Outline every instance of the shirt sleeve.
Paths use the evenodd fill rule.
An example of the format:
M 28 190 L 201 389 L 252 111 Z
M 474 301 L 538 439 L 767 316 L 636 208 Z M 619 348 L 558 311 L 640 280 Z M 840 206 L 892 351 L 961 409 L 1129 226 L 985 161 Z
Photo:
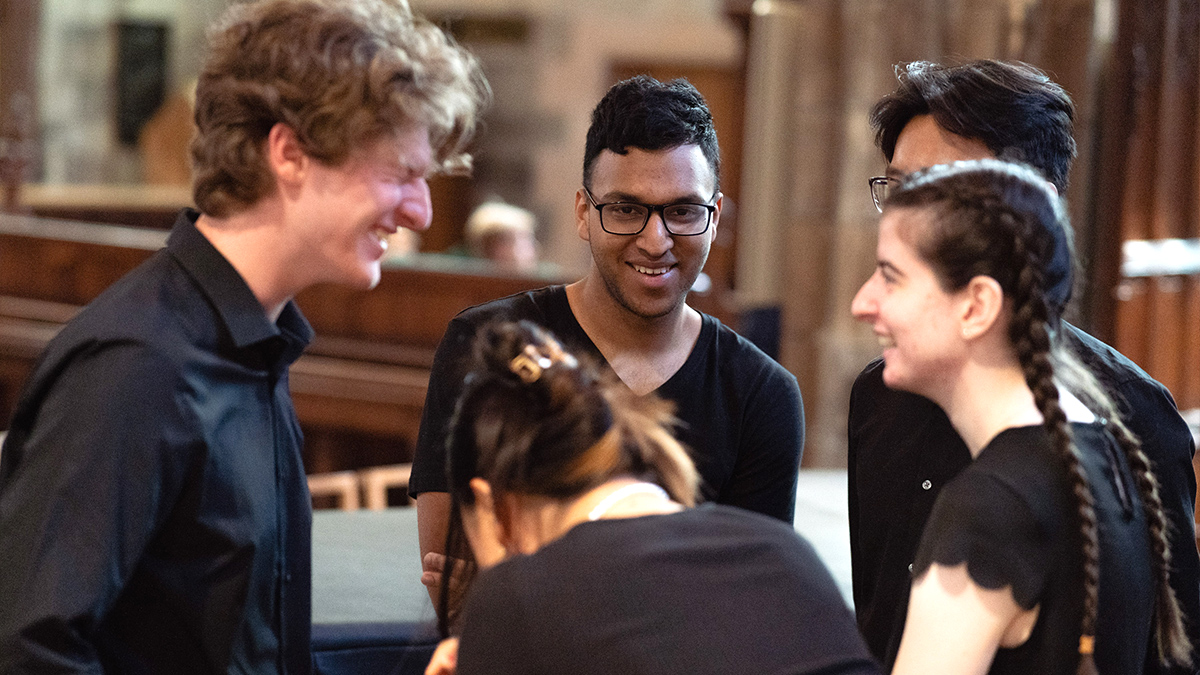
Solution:
M 865 414 L 859 399 L 866 395 L 867 382 L 874 377 L 872 368 L 878 368 L 877 362 L 872 362 L 858 376 L 852 386 L 849 401 L 847 424 L 847 497 L 849 534 L 851 554 L 852 590 L 856 610 L 867 607 L 873 599 L 873 581 L 866 572 L 863 560 L 865 552 L 860 550 L 860 510 L 857 480 L 857 472 L 860 449 L 864 444 L 860 431 L 864 427 L 861 419 Z
M 476 330 L 474 325 L 460 317 L 451 321 L 434 357 L 418 434 L 409 486 L 409 495 L 414 498 L 421 492 L 447 492 L 445 457 L 445 445 L 450 420 L 463 387 L 463 380 L 471 365 L 473 344 Z
M 979 472 L 963 473 L 944 488 L 938 499 L 924 533 L 913 567 L 913 578 L 921 577 L 934 563 L 949 567 L 965 563 L 970 578 L 981 587 L 994 590 L 1009 586 L 1016 602 L 1024 609 L 1031 609 L 1042 595 L 1049 568 L 1050 546 L 1044 530 L 1028 504 L 1016 493 L 995 477 Z
M 804 442 L 804 413 L 800 390 L 795 377 L 780 367 L 771 364 L 757 388 L 751 392 L 744 406 L 741 441 L 732 477 L 718 500 L 722 504 L 740 507 L 774 517 L 790 525 L 794 522 L 796 492 Z
M 0 477 L 0 630 L 0 672 L 100 672 L 98 653 L 90 638 L 110 610 L 178 497 L 191 456 L 187 446 L 189 425 L 177 402 L 175 368 L 143 346 L 128 343 L 93 347 L 71 358 L 42 395 L 28 392 L 18 411 L 5 452 L 5 471 Z

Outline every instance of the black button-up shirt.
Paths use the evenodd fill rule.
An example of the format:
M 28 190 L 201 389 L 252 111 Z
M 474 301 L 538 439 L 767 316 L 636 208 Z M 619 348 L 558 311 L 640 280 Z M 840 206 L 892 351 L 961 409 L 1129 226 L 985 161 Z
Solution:
M 287 369 L 311 340 L 312 330 L 291 302 L 273 324 L 238 273 L 195 227 L 196 212 L 183 213 L 164 248 L 89 304 L 48 346 L 20 398 L 0 460 L 0 671 L 196 673 L 243 672 L 310 672 L 311 510 L 301 459 L 301 434 L 288 391 Z

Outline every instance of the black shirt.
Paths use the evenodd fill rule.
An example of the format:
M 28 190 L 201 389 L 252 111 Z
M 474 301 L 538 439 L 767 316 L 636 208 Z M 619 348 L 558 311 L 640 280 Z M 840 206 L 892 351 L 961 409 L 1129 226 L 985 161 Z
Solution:
M 882 379 L 883 361 L 876 359 L 859 375 L 851 391 L 848 433 L 848 481 L 853 590 L 858 623 L 871 652 L 889 668 L 894 661 L 904 626 L 911 583 L 910 566 L 936 497 L 944 485 L 971 463 L 969 452 L 942 410 L 927 398 L 887 388 Z M 1194 538 L 1193 505 L 1196 486 L 1191 461 L 1194 448 L 1189 429 L 1177 411 L 1170 393 L 1127 358 L 1079 329 L 1064 323 L 1063 338 L 1116 400 L 1126 425 L 1139 437 L 1160 482 L 1160 496 L 1171 525 L 1172 585 L 1187 619 L 1188 633 L 1194 645 L 1200 646 L 1200 563 Z M 1145 672 L 1158 672 L 1152 664 Z
M 149 673 L 310 672 L 311 509 L 300 455 L 301 435 L 288 391 L 287 369 L 311 339 L 312 329 L 290 302 L 274 325 L 240 276 L 195 227 L 196 212 L 182 214 L 164 248 L 89 304 L 46 348 L 19 401 L 0 462 L 0 672 L 145 672 Z
M 1008 586 L 1017 604 L 1025 609 L 1040 608 L 1029 638 L 1017 647 L 999 648 L 988 672 L 992 675 L 1024 675 L 1030 673 L 1074 673 L 1078 665 L 1078 648 L 1084 605 L 1082 540 L 1076 503 L 1065 463 L 1053 449 L 1043 426 L 1008 428 L 989 442 L 976 459 L 940 491 L 914 561 L 914 578 L 923 574 L 934 563 L 949 567 L 965 563 L 970 578 L 981 587 L 997 590 Z M 1099 424 L 1072 424 L 1073 438 L 1093 496 L 1099 547 L 1099 599 L 1094 661 L 1101 675 L 1136 675 L 1141 672 L 1151 646 L 1156 577 L 1144 511 L 1128 463 L 1113 437 Z
M 690 450 L 702 480 L 702 499 L 745 508 L 792 523 L 804 434 L 802 401 L 795 377 L 753 345 L 709 315 L 702 315 L 701 333 L 687 360 L 672 377 L 655 391 L 658 396 L 676 403 L 676 415 L 683 423 L 676 436 Z M 602 363 L 603 357 L 571 312 L 564 286 L 554 286 L 518 294 L 462 311 L 449 325 L 435 357 L 420 428 L 409 490 L 412 495 L 426 491 L 446 492 L 444 436 L 465 376 L 470 367 L 475 332 L 490 320 L 529 320 L 551 330 L 568 350 L 589 354 Z
M 788 526 L 757 514 L 715 505 L 706 505 L 680 513 L 581 523 L 530 556 L 518 556 L 480 574 L 471 587 L 464 610 L 457 671 L 462 675 L 528 673 L 695 675 L 739 673 L 838 674 L 879 673 L 857 633 L 851 612 L 812 547 Z

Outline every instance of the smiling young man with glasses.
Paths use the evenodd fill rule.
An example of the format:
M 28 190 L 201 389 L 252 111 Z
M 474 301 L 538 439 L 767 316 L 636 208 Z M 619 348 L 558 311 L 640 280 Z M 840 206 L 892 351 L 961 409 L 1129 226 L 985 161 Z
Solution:
M 680 438 L 694 453 L 705 500 L 747 508 L 791 523 L 803 440 L 803 411 L 796 377 L 717 320 L 685 305 L 686 296 L 704 265 L 720 220 L 719 152 L 711 115 L 700 93 L 684 80 L 662 83 L 643 75 L 614 85 L 594 110 L 585 148 L 582 185 L 575 194 L 576 229 L 592 253 L 589 273 L 579 281 L 520 294 L 463 311 L 449 326 L 434 362 L 409 490 L 416 495 L 426 585 L 438 586 L 450 508 L 444 473 L 444 437 L 470 356 L 469 349 L 478 328 L 491 320 L 531 320 L 550 329 L 573 351 L 590 354 L 608 365 L 635 393 L 654 392 L 676 404 Z
M 872 653 L 890 669 L 895 659 L 906 618 L 912 580 L 910 571 L 925 524 L 941 488 L 971 462 L 971 455 L 942 410 L 935 403 L 915 394 L 888 389 L 882 381 L 883 361 L 877 358 L 864 369 L 852 387 L 848 428 L 849 511 L 854 601 L 859 625 Z M 915 62 L 896 67 L 899 87 L 876 104 L 870 116 L 876 139 L 888 163 L 886 175 L 869 179 L 872 197 L 881 211 L 889 190 L 917 170 L 959 160 L 998 158 L 1025 162 L 1040 172 L 1063 195 L 1076 147 L 1072 136 L 1074 107 L 1067 93 L 1040 71 L 1024 63 L 982 60 L 956 65 Z M 1195 491 L 1190 433 L 1167 389 L 1118 352 L 1065 321 L 1062 339 L 1114 398 L 1127 425 L 1139 439 L 1157 474 L 1163 506 L 1171 525 L 1168 535 L 1172 557 L 1171 584 L 1184 612 L 1192 645 L 1200 645 L 1200 564 L 1194 539 L 1193 506 Z M 1060 316 L 1072 293 L 1068 282 L 1050 289 L 1048 296 Z M 1144 672 L 1162 672 L 1152 649 Z M 880 338 L 895 343 L 895 335 Z

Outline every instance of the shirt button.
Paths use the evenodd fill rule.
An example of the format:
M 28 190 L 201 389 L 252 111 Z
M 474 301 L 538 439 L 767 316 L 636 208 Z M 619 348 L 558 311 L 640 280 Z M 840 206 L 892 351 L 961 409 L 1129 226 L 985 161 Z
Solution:
M 284 578 L 285 582 L 290 583 L 292 580 L 292 574 L 287 572 L 284 576 Z
M 930 480 L 927 479 L 923 481 L 921 485 L 924 490 L 930 490 L 932 486 L 932 484 Z

